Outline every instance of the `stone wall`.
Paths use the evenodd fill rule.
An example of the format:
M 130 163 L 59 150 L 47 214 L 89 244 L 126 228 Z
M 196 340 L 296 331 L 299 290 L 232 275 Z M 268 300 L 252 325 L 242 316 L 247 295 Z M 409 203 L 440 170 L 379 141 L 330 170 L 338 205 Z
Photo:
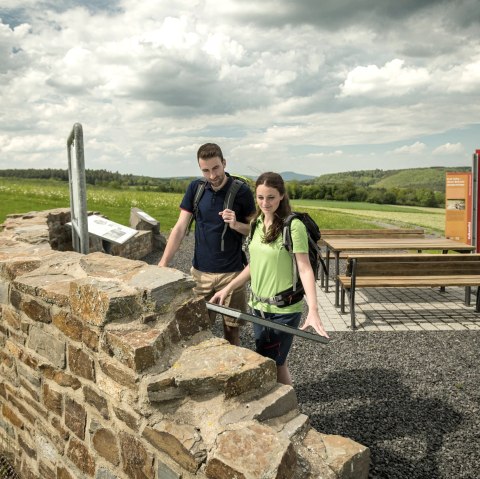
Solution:
M 307 417 L 298 411 L 296 395 L 293 388 L 276 383 L 275 363 L 247 349 L 232 346 L 224 340 L 213 336 L 205 303 L 192 298 L 190 277 L 174 269 L 150 266 L 145 263 L 97 252 L 87 255 L 51 249 L 51 239 L 39 241 L 39 231 L 64 212 L 51 211 L 15 217 L 15 225 L 10 221 L 0 236 L 0 447 L 22 477 L 47 479 L 120 478 L 151 479 L 230 478 L 249 479 L 368 478 L 369 449 L 346 438 L 322 434 L 311 427 Z

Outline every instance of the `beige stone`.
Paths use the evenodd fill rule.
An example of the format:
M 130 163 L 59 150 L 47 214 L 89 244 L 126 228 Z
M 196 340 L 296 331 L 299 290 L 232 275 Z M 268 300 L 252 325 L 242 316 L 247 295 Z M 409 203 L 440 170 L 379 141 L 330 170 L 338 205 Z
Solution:
M 267 478 L 267 477 L 287 479 L 292 478 L 296 465 L 296 454 L 291 442 L 285 438 L 277 435 L 271 428 L 254 423 L 248 423 L 244 427 L 233 430 L 228 430 L 220 434 L 217 440 L 216 449 L 209 455 L 205 472 L 210 479 L 225 479 L 235 477 L 241 477 L 247 479 Z
M 163 421 L 152 427 L 146 427 L 143 432 L 143 436 L 154 446 L 168 455 L 176 462 L 184 468 L 191 472 L 196 472 L 207 456 L 207 452 L 198 428 L 187 424 L 179 424 L 172 421 Z

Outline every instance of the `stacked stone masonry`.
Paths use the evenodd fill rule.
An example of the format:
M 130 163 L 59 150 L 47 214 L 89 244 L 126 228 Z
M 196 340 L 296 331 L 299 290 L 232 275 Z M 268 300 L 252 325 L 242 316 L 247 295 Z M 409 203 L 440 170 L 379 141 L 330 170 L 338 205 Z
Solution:
M 193 299 L 191 278 L 176 270 L 148 265 L 144 262 L 96 252 L 84 256 L 68 250 L 64 225 L 69 219 L 68 209 L 9 216 L 0 235 L 0 447 L 23 479 L 111 479 L 116 478 L 155 479 L 228 478 L 249 479 L 368 478 L 369 449 L 347 438 L 322 434 L 311 427 L 307 417 L 299 412 L 293 388 L 276 383 L 275 363 L 247 349 L 231 346 L 224 340 L 213 336 L 204 302 Z

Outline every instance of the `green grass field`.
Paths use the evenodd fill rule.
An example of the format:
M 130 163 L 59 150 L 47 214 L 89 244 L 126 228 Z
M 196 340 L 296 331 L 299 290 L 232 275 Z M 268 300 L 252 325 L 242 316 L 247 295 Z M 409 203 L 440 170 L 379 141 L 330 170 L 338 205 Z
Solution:
M 381 228 L 387 225 L 407 227 L 424 227 L 427 231 L 439 234 L 444 234 L 445 213 L 443 209 L 386 205 L 379 205 L 368 203 L 341 202 L 317 200 L 296 200 L 291 202 L 295 210 L 308 211 L 322 229 L 335 228 Z M 130 207 L 138 207 L 159 221 L 162 232 L 168 232 L 175 223 L 179 212 L 179 204 L 183 195 L 174 193 L 161 193 L 111 189 L 87 186 L 87 208 L 91 211 L 98 211 L 117 223 L 129 225 Z M 48 181 L 0 178 L 0 222 L 4 221 L 7 214 L 28 212 L 69 206 L 68 183 L 52 180 Z

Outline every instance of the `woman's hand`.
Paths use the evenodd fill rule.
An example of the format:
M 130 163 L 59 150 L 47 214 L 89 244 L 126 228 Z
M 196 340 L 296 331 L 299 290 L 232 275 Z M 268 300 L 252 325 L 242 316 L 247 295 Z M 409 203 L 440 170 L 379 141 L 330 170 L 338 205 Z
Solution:
M 221 305 L 223 305 L 225 301 L 225 299 L 229 296 L 230 292 L 229 293 L 228 287 L 227 287 L 215 293 L 213 297 L 209 300 L 209 302 L 214 303 Z
M 304 331 L 307 327 L 311 326 L 319 335 L 329 338 L 328 334 L 325 330 L 319 315 L 318 311 L 313 310 L 309 310 L 307 317 L 302 327 L 298 328 Z

